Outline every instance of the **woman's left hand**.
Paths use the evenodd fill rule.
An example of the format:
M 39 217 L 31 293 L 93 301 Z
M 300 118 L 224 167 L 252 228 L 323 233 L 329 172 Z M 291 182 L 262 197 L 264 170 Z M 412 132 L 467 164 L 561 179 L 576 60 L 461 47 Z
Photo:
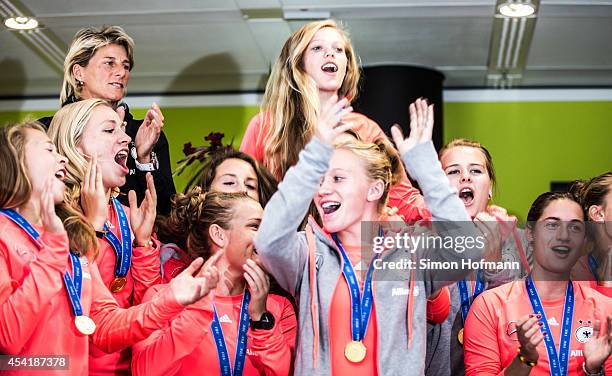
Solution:
M 587 341 L 584 346 L 583 352 L 585 367 L 590 373 L 596 373 L 603 367 L 605 362 L 612 353 L 612 316 L 607 316 L 607 327 L 605 331 L 603 331 L 603 323 L 598 320 L 594 320 L 593 329 L 593 334 L 590 340 Z
M 496 218 L 484 212 L 479 212 L 474 219 L 475 224 L 483 234 L 486 240 L 485 249 L 483 256 L 486 262 L 498 262 L 502 260 L 502 232 L 499 224 Z
M 153 177 L 149 171 L 146 175 L 147 189 L 145 192 L 145 197 L 140 206 L 138 208 L 136 194 L 133 190 L 129 192 L 128 196 L 130 207 L 130 223 L 137 245 L 146 245 L 150 240 L 156 216 L 157 197 Z
M 134 141 L 135 143 L 138 160 L 139 163 L 149 163 L 151 153 L 159 138 L 162 129 L 164 125 L 164 117 L 161 110 L 157 104 L 153 103 L 151 107 L 146 114 L 142 124 L 139 128 Z
M 401 155 L 411 150 L 418 145 L 431 140 L 434 126 L 434 109 L 433 105 L 428 105 L 426 99 L 421 99 L 419 98 L 409 106 L 410 118 L 410 133 L 408 138 L 404 139 L 400 126 L 396 124 L 391 129 L 392 138 L 395 143 L 397 148 Z
M 268 274 L 254 261 L 249 258 L 243 266 L 244 271 L 244 278 L 246 279 L 251 295 L 251 300 L 248 309 L 251 320 L 255 321 L 259 321 L 263 313 L 266 312 L 266 306 L 268 291 L 269 293 L 270 283 Z

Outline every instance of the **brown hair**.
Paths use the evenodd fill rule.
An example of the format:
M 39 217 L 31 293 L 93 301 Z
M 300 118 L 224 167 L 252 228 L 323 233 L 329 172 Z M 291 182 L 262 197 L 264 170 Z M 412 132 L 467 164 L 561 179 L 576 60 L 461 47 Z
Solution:
M 564 199 L 572 201 L 580 205 L 579 201 L 573 193 L 569 192 L 545 192 L 538 196 L 531 206 L 528 213 L 526 226 L 532 229 L 537 221 L 540 219 L 544 211 L 551 203 L 555 201 Z
M 26 130 L 31 129 L 46 132 L 39 122 L 27 121 L 0 128 L 0 171 L 3 171 L 3 179 L 0 179 L 0 207 L 14 208 L 22 206 L 29 200 L 32 192 L 32 186 L 26 172 L 25 159 Z M 57 215 L 62 220 L 69 239 L 69 246 L 72 251 L 80 255 L 91 255 L 95 257 L 98 251 L 98 243 L 93 228 L 82 215 L 63 202 L 56 206 Z
M 254 200 L 245 193 L 204 192 L 200 186 L 195 186 L 186 193 L 177 193 L 172 200 L 172 208 L 170 214 L 157 222 L 157 234 L 160 241 L 167 243 L 174 243 L 189 254 L 192 258 L 202 257 L 206 260 L 211 254 L 211 246 L 208 233 L 211 225 L 216 224 L 225 229 L 229 229 L 231 221 L 239 204 L 242 200 Z
M 249 155 L 229 147 L 220 149 L 211 155 L 210 159 L 206 163 L 202 169 L 198 184 L 205 191 L 209 191 L 212 183 L 215 177 L 218 166 L 228 159 L 238 159 L 247 162 L 254 169 L 258 182 L 258 191 L 259 201 L 262 207 L 265 207 L 267 203 L 276 191 L 278 183 L 269 171 L 262 165 Z M 189 191 L 191 187 L 189 186 L 185 189 L 185 193 Z
M 267 83 L 262 105 L 261 121 L 269 123 L 266 136 L 267 140 L 264 147 L 265 163 L 277 180 L 281 180 L 287 170 L 297 162 L 299 153 L 311 138 L 315 129 L 319 103 L 318 90 L 314 81 L 305 71 L 303 61 L 305 52 L 316 32 L 324 28 L 332 28 L 338 31 L 345 41 L 345 52 L 347 59 L 346 74 L 337 95 L 341 98 L 346 97 L 352 101 L 357 95 L 360 74 L 356 56 L 346 31 L 333 20 L 323 20 L 308 23 L 296 30 L 286 41 L 274 65 L 269 79 Z
M 612 171 L 608 171 L 587 181 L 581 180 L 576 180 L 571 186 L 570 191 L 577 197 L 578 197 L 586 218 L 589 218 L 589 208 L 594 205 L 605 205 L 605 198 L 610 192 L 612 188 Z
M 443 146 L 438 153 L 439 159 L 443 159 L 442 158 L 445 152 L 455 147 L 461 146 L 474 148 L 480 150 L 483 154 L 485 158 L 485 166 L 488 175 L 491 181 L 493 187 L 495 188 L 496 184 L 496 175 L 494 170 L 492 157 L 490 153 L 481 143 L 474 141 L 466 139 L 461 138 L 459 139 L 455 139 Z

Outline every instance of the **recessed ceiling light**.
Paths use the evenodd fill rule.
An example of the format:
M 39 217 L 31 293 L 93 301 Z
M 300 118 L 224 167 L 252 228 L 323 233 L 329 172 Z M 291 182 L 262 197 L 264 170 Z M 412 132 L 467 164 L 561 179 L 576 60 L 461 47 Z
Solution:
M 9 18 L 5 20 L 5 24 L 8 28 L 20 30 L 30 30 L 36 28 L 39 24 L 37 20 L 33 18 L 27 17 L 12 17 L 14 18 Z
M 516 18 L 527 17 L 535 13 L 535 8 L 532 4 L 526 3 L 520 3 L 509 2 L 502 4 L 499 8 L 499 12 L 504 16 Z

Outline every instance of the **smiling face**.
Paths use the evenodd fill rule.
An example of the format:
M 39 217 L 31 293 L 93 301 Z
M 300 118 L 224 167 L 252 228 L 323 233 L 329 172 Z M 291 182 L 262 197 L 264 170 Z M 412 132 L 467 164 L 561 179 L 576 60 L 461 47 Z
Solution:
M 314 201 L 326 231 L 330 233 L 337 233 L 360 225 L 365 215 L 377 212 L 378 201 L 382 193 L 375 190 L 374 185 L 383 185 L 378 181 L 372 181 L 367 174 L 362 161 L 358 156 L 349 150 L 343 149 L 337 149 L 332 156 L 329 168 L 322 180 L 319 190 L 315 196 Z
M 347 66 L 347 57 L 345 52 L 346 46 L 346 41 L 342 34 L 335 28 L 325 27 L 316 32 L 307 47 L 303 55 L 303 67 L 305 71 L 316 83 L 319 91 L 329 92 L 335 94 L 340 88 L 345 77 Z
M 539 218 L 526 233 L 528 239 L 533 246 L 533 250 L 536 263 L 543 269 L 550 273 L 563 274 L 568 273 L 581 255 L 581 250 L 585 240 L 585 228 L 583 212 L 579 204 L 569 199 L 558 199 L 549 203 Z
M 40 197 L 46 184 L 51 183 L 51 190 L 55 203 L 58 204 L 62 202 L 65 188 L 64 179 L 66 175 L 66 167 L 67 159 L 57 153 L 54 145 L 46 133 L 35 129 L 25 129 L 26 139 L 24 148 L 26 172 L 31 183 L 32 187 L 32 192 L 31 197 Z
M 129 136 L 125 133 L 118 115 L 112 108 L 104 105 L 99 105 L 93 109 L 91 116 L 84 128 L 78 147 L 80 152 L 89 157 L 97 156 L 98 168 L 101 170 L 103 183 L 105 189 L 110 189 L 121 186 L 125 184 L 126 176 L 129 172 L 127 165 L 128 151 L 128 145 L 131 140 Z
M 225 160 L 216 167 L 214 178 L 210 186 L 210 190 L 229 193 L 238 192 L 245 192 L 254 200 L 259 201 L 258 186 L 258 181 L 256 173 L 251 164 L 243 160 L 235 158 L 230 158 Z
M 242 199 L 235 203 L 236 207 L 231 221 L 230 221 L 228 230 L 224 230 L 228 238 L 225 248 L 226 256 L 230 266 L 237 270 L 241 270 L 247 259 L 252 259 L 255 255 L 255 249 L 253 241 L 259 227 L 263 213 L 261 205 L 256 201 L 249 199 Z
M 117 102 L 121 100 L 125 94 L 130 74 L 130 64 L 125 47 L 115 44 L 110 44 L 98 49 L 91 58 L 86 66 L 81 66 L 76 63 L 73 67 L 73 73 L 76 79 L 84 83 L 81 92 L 81 99 L 97 98 Z
M 492 194 L 492 183 L 486 167 L 487 163 L 486 158 L 482 151 L 476 148 L 467 146 L 455 146 L 445 151 L 441 157 L 440 161 L 452 187 L 456 189 L 470 216 L 473 218 L 480 212 L 485 211 L 489 200 Z

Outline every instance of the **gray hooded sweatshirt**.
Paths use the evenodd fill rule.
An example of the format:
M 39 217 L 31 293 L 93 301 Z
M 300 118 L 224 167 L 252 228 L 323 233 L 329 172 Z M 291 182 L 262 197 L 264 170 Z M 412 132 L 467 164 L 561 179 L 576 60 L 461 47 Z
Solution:
M 266 206 L 255 242 L 258 254 L 266 269 L 271 273 L 281 286 L 295 296 L 298 304 L 298 324 L 295 366 L 295 375 L 331 375 L 331 360 L 329 336 L 329 315 L 332 298 L 338 279 L 342 277 L 342 258 L 330 237 L 314 224 L 309 223 L 314 233 L 314 247 L 310 247 L 305 232 L 296 231 L 303 219 L 327 169 L 334 149 L 314 137 L 300 153 L 298 163 L 288 170 L 278 189 Z M 426 339 L 426 304 L 428 296 L 446 284 L 464 277 L 470 270 L 417 270 L 415 274 L 407 270 L 390 276 L 377 270 L 374 274 L 373 293 L 377 330 L 378 375 L 423 375 L 425 367 Z M 432 143 L 427 141 L 401 156 L 409 173 L 420 185 L 428 208 L 431 212 L 436 233 L 441 236 L 482 236 L 472 222 L 463 204 L 451 187 L 442 170 Z M 450 248 L 416 250 L 418 257 L 438 261 L 480 260 L 483 249 L 473 245 L 460 252 Z M 409 284 L 411 275 L 415 276 L 413 293 L 412 338 L 410 346 L 407 318 Z M 382 261 L 401 261 L 411 257 L 410 251 L 403 249 L 392 249 L 381 254 Z M 317 351 L 315 355 L 315 333 L 318 333 Z M 351 313 L 347 306 L 347 319 Z

